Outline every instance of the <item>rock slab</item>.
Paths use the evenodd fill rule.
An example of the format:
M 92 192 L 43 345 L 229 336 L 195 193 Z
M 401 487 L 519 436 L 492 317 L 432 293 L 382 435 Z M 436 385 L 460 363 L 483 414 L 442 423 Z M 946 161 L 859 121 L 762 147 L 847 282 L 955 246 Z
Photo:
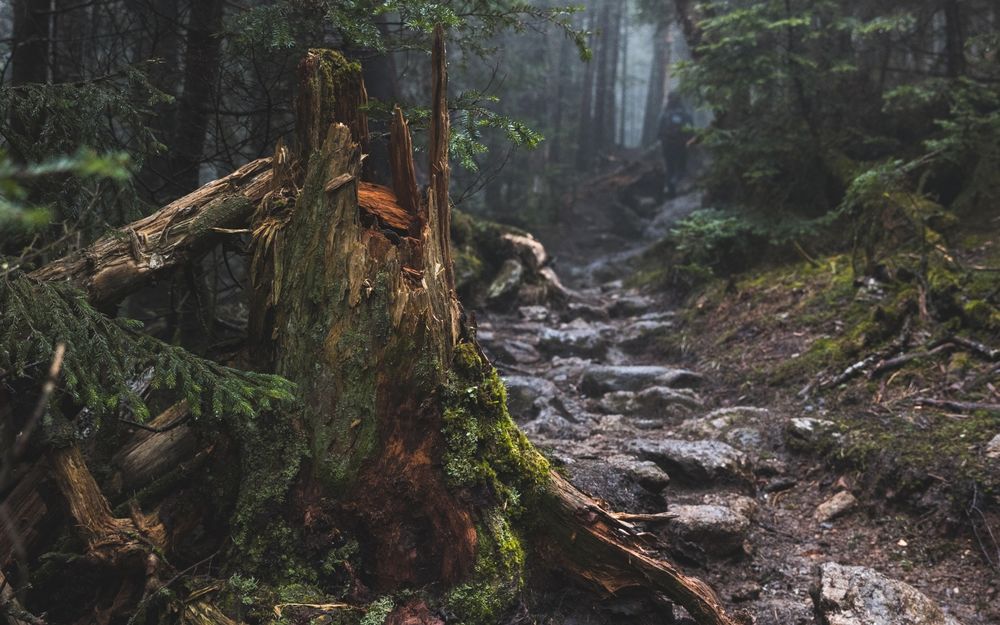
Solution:
M 946 613 L 933 601 L 908 584 L 887 577 L 871 569 L 858 566 L 844 566 L 833 562 L 820 565 L 818 586 L 813 591 L 814 604 L 821 623 L 831 625 L 961 625 L 959 621 Z

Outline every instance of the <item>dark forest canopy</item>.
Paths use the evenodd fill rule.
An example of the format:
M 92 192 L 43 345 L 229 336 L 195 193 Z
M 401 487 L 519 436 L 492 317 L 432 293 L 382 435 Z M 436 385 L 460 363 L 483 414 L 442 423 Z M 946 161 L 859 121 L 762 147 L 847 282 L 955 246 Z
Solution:
M 1000 316 L 993 241 L 1000 193 L 1000 11 L 993 0 L 724 0 L 533 0 L 14 0 L 0 3 L 0 541 L 0 612 L 10 625 L 310 622 L 353 625 L 528 622 L 530 601 L 569 582 L 587 597 L 635 598 L 647 615 L 671 620 L 676 603 L 702 625 L 749 623 L 753 618 L 666 559 L 644 528 L 673 516 L 617 511 L 577 489 L 516 424 L 503 381 L 477 339 L 475 308 L 490 305 L 534 331 L 537 317 L 604 324 L 604 335 L 642 327 L 673 332 L 673 312 L 647 311 L 650 299 L 618 292 L 630 285 L 695 299 L 688 321 L 708 336 L 717 330 L 700 314 L 713 301 L 724 319 L 742 274 L 800 261 L 808 268 L 774 287 L 795 299 L 808 292 L 819 337 L 781 374 L 802 384 L 805 399 L 954 351 L 946 369 L 975 370 L 968 397 L 929 400 L 975 417 L 946 423 L 945 434 L 992 422 Z M 691 162 L 682 206 L 646 249 L 644 225 L 664 206 L 664 107 L 672 100 L 690 121 L 677 133 Z M 561 251 L 634 263 L 583 296 L 561 286 L 551 255 L 525 231 L 536 230 Z M 953 499 L 995 504 L 997 480 L 986 473 L 956 451 Z M 579 382 L 587 406 L 636 405 L 640 391 Z M 623 337 L 623 341 L 687 358 L 686 336 Z M 693 385 L 702 375 L 635 361 L 638 368 Z M 659 377 L 648 384 L 670 399 L 701 406 L 695 391 L 664 388 Z M 753 492 L 771 465 L 754 474 L 742 465 L 732 480 Z M 558 364 L 592 357 L 585 332 Z M 598 236 L 560 247 L 588 223 Z M 924 421 L 904 431 L 926 449 Z M 744 341 L 748 323 L 712 342 Z

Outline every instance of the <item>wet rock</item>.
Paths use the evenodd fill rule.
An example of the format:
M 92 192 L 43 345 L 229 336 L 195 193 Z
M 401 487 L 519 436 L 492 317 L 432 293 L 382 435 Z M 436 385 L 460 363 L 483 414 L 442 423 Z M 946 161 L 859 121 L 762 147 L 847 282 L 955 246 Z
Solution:
M 651 298 L 640 295 L 623 295 L 613 301 L 608 308 L 609 314 L 614 318 L 637 317 L 647 312 L 655 303 Z
M 550 381 L 543 378 L 528 376 L 510 376 L 504 379 L 507 388 L 508 408 L 512 416 L 519 421 L 526 421 L 538 417 L 542 409 L 546 407 L 550 399 L 555 397 L 558 393 L 557 387 Z
M 1000 459 L 1000 433 L 987 443 L 985 450 L 986 456 L 991 459 Z
M 814 621 L 813 607 L 809 601 L 773 598 L 756 603 L 753 610 L 757 617 L 756 625 L 812 625 Z
M 498 273 L 488 288 L 486 298 L 489 303 L 497 304 L 511 301 L 515 298 L 524 278 L 525 270 L 524 265 L 516 259 L 506 259 L 502 265 Z
M 792 449 L 812 449 L 826 437 L 835 434 L 836 425 L 833 421 L 808 417 L 798 417 L 790 420 L 785 430 L 786 438 L 786 444 Z
M 700 374 L 688 370 L 656 366 L 629 365 L 592 365 L 584 371 L 579 384 L 580 391 L 585 395 L 595 397 L 611 392 L 627 390 L 635 392 L 653 386 L 680 387 L 690 387 L 698 385 L 703 379 Z
M 677 389 L 664 386 L 653 386 L 642 390 L 635 395 L 632 406 L 630 407 L 631 411 L 648 418 L 660 417 L 666 419 L 683 412 L 677 409 L 696 409 L 702 405 L 702 400 L 692 389 Z
M 690 554 L 691 550 L 717 557 L 740 555 L 744 554 L 744 542 L 750 527 L 750 521 L 743 515 L 727 507 L 719 505 L 670 505 L 667 511 L 673 517 L 667 526 L 667 531 L 672 539 L 671 544 L 678 546 Z
M 562 356 L 577 356 L 587 358 L 602 358 L 608 350 L 608 342 L 606 335 L 608 330 L 607 326 L 595 326 L 581 320 L 577 320 L 557 328 L 543 328 L 540 333 L 539 340 L 539 348 L 550 354 Z
M 674 325 L 672 321 L 656 320 L 639 320 L 624 327 L 619 338 L 619 343 L 624 350 L 633 353 L 640 353 L 655 345 L 657 337 L 665 336 Z
M 569 302 L 563 315 L 563 321 L 568 322 L 577 319 L 581 319 L 587 321 L 602 321 L 606 322 L 610 319 L 610 315 L 605 307 L 583 302 Z
M 486 346 L 486 350 L 494 359 L 502 362 L 520 364 L 531 364 L 539 362 L 542 358 L 535 346 L 526 341 L 515 339 L 506 339 L 501 341 L 489 342 Z
M 908 584 L 887 577 L 871 569 L 859 566 L 845 566 L 831 562 L 820 565 L 818 585 L 812 590 L 816 612 L 825 625 L 960 625 L 959 621 L 946 613 L 930 599 Z
M 814 519 L 819 523 L 826 523 L 846 513 L 854 508 L 857 504 L 857 499 L 849 492 L 845 491 L 841 491 L 819 505 L 814 512 Z
M 565 467 L 571 482 L 580 489 L 607 502 L 613 509 L 633 511 L 653 511 L 662 510 L 663 500 L 658 493 L 669 484 L 670 477 L 655 464 L 638 460 L 625 456 L 613 456 L 601 458 L 579 458 L 567 463 Z
M 544 322 L 548 320 L 550 315 L 550 311 L 548 307 L 537 305 L 533 305 L 531 306 L 523 306 L 519 307 L 518 312 L 520 318 L 527 321 L 540 322 Z
M 750 480 L 746 455 L 725 443 L 707 440 L 693 441 L 668 439 L 656 441 L 633 441 L 628 447 L 641 458 L 653 461 L 666 470 L 671 476 L 690 483 L 704 485 L 717 481 L 732 482 L 745 482 Z

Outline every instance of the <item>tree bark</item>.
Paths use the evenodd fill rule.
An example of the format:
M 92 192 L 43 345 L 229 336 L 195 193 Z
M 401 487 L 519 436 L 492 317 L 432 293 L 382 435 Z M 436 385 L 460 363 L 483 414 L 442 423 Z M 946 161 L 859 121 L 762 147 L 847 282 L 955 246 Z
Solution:
M 155 213 L 100 239 L 90 246 L 34 271 L 31 276 L 39 280 L 63 280 L 71 282 L 86 293 L 94 306 L 102 309 L 114 304 L 150 281 L 198 258 L 226 236 L 225 230 L 245 226 L 256 207 L 270 187 L 271 173 L 270 169 L 271 159 L 259 159 L 244 166 L 232 174 L 208 184 L 192 193 L 177 200 Z
M 18 0 L 13 3 L 13 32 L 11 56 L 11 87 L 17 87 L 33 83 L 45 83 L 50 81 L 50 29 L 51 23 L 50 0 Z M 44 123 L 44 118 L 38 117 L 29 120 L 13 114 L 9 120 L 14 135 L 6 137 L 17 158 L 24 160 L 30 157 L 29 145 Z
M 658 139 L 658 122 L 666 99 L 671 51 L 670 30 L 668 22 L 664 21 L 657 24 L 653 45 L 653 57 L 650 70 L 650 75 L 644 113 L 642 136 L 642 145 L 647 146 L 655 143 Z
M 199 173 L 209 122 L 210 104 L 214 101 L 221 57 L 221 37 L 224 2 L 220 0 L 199 0 L 191 3 L 191 12 L 188 20 L 185 57 L 184 88 L 178 105 L 177 130 L 171 162 L 170 181 L 170 195 L 175 196 L 187 193 L 199 186 Z

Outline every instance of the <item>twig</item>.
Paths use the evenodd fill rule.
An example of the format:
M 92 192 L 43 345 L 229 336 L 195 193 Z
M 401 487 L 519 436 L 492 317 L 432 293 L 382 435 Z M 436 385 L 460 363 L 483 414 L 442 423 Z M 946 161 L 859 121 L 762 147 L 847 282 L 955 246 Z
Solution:
M 56 346 L 46 381 L 43 386 L 42 393 L 37 402 L 34 411 L 22 430 L 19 434 L 15 446 L 14 459 L 21 457 L 26 450 L 30 438 L 44 414 L 50 399 L 55 389 L 62 366 L 66 348 L 64 343 L 59 342 Z
M 978 486 L 974 486 L 972 500 L 966 512 L 966 515 L 969 521 L 981 552 L 990 567 L 996 570 L 1000 571 L 1000 544 L 997 540 L 982 511 L 978 505 Z M 977 526 L 976 518 L 973 518 L 973 513 L 976 513 L 988 536 L 996 553 L 995 561 L 990 554 Z
M 949 340 L 957 345 L 964 347 L 990 361 L 996 361 L 1000 360 L 1000 349 L 994 349 L 982 343 L 964 337 L 956 336 L 952 336 Z
M 883 360 L 868 373 L 867 378 L 872 379 L 884 373 L 898 368 L 914 360 L 935 355 L 944 351 L 948 351 L 954 347 L 953 345 L 946 343 L 932 349 L 906 353 L 895 357 Z
M 676 518 L 678 515 L 667 512 L 657 513 L 636 513 L 614 512 L 610 514 L 619 521 L 632 522 L 642 522 L 659 523 L 668 522 Z
M 966 412 L 976 411 L 980 410 L 992 412 L 1000 412 L 1000 404 L 976 402 L 969 402 L 937 399 L 933 398 L 917 398 L 916 403 L 922 405 L 944 408 L 957 411 Z

